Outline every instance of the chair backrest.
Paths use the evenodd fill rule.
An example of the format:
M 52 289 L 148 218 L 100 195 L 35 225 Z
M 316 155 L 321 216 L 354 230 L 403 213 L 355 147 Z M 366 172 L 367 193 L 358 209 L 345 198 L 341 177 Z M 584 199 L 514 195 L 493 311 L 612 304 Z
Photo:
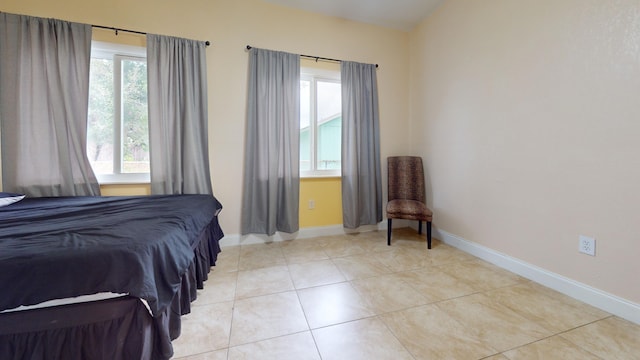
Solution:
M 426 204 L 424 173 L 422 161 L 421 157 L 409 156 L 396 156 L 387 158 L 388 164 L 388 201 L 399 199 L 408 200 L 415 200 Z

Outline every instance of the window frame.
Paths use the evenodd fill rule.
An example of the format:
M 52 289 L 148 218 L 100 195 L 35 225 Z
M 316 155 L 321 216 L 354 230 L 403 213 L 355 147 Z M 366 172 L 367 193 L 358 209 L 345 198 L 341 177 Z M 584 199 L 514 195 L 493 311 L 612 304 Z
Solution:
M 341 169 L 317 169 L 318 155 L 317 142 L 318 138 L 317 129 L 318 124 L 317 113 L 317 81 L 341 84 L 340 71 L 305 67 L 301 67 L 300 81 L 310 81 L 310 125 L 309 123 L 311 156 L 310 155 L 311 166 L 311 170 L 300 170 L 300 178 L 307 178 L 332 177 L 341 177 Z
M 97 41 L 92 41 L 91 52 L 91 58 L 108 59 L 113 61 L 114 100 L 113 137 L 113 173 L 107 174 L 95 174 L 99 184 L 127 184 L 150 183 L 150 172 L 146 173 L 123 173 L 122 144 L 122 63 L 123 60 L 147 61 L 146 48 L 144 47 Z

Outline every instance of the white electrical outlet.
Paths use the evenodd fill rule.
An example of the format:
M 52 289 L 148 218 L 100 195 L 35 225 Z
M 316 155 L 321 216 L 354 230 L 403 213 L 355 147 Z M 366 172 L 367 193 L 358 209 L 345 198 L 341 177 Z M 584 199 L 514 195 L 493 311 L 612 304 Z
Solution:
M 581 235 L 579 237 L 579 252 L 587 254 L 593 256 L 595 256 L 595 239 L 587 236 Z
M 315 201 L 313 200 L 309 200 L 308 204 L 308 208 L 310 209 L 314 209 L 315 207 Z

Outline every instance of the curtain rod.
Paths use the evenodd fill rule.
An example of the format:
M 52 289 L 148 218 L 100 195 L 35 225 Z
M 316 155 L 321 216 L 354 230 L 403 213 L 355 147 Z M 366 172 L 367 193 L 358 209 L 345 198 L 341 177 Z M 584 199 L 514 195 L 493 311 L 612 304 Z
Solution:
M 123 31 L 121 32 L 135 33 L 133 34 L 147 35 L 147 33 L 133 30 L 129 30 L 120 28 L 110 27 L 98 25 L 91 25 L 92 27 L 97 28 L 115 31 L 115 35 L 118 35 L 118 32 Z M 205 41 L 205 46 L 210 46 L 210 42 L 209 41 Z
M 342 60 L 329 58 L 321 57 L 317 56 L 305 55 L 298 55 L 305 58 L 314 59 L 316 60 L 316 62 L 320 60 L 335 62 L 342 62 Z M 249 45 L 248 46 L 247 44 L 246 49 L 249 50 L 253 47 Z M 378 68 L 378 64 L 375 64 L 376 68 Z

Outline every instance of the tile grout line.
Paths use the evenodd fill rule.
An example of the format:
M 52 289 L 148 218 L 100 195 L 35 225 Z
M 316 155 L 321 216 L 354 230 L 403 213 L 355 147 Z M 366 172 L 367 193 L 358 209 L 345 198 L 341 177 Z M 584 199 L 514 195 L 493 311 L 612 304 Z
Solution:
M 382 314 L 376 315 L 376 316 L 384 326 L 392 335 L 405 350 L 414 360 L 416 360 L 416 355 L 411 352 L 410 349 L 407 348 L 405 344 L 403 344 L 396 334 L 387 324 L 380 316 Z

